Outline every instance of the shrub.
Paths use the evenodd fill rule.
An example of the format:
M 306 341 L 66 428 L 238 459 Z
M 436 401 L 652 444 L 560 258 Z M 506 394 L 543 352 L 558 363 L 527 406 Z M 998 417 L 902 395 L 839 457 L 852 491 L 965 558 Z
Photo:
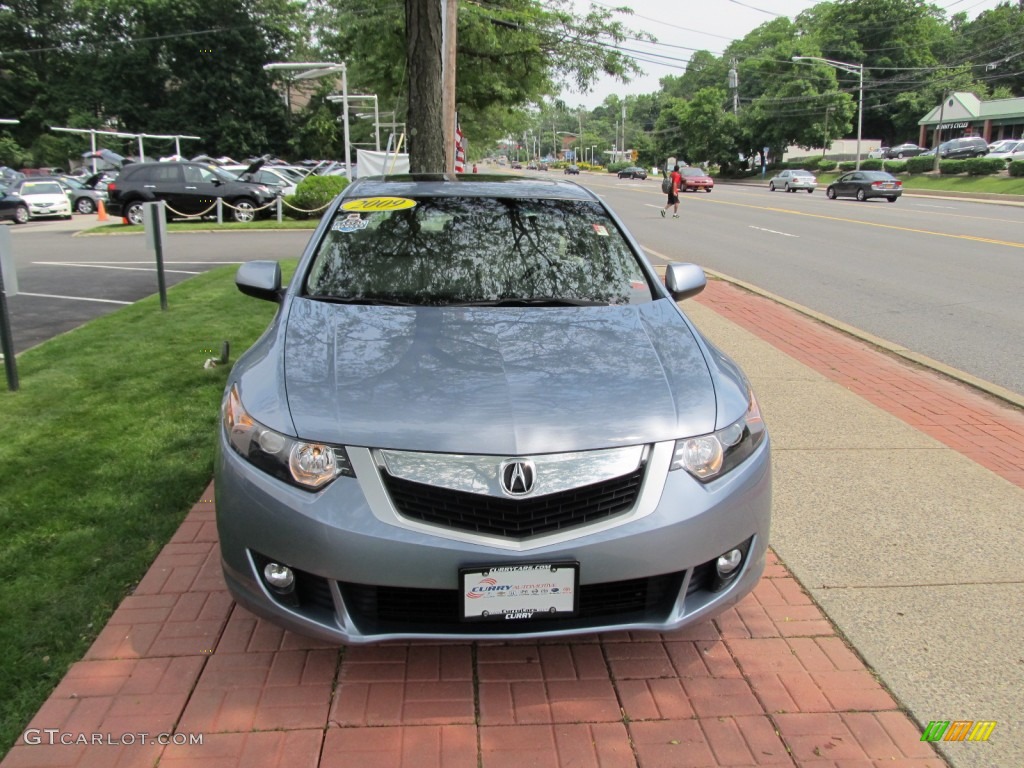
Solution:
M 833 171 L 837 168 L 838 162 L 824 158 L 817 160 L 816 169 L 819 172 L 828 172 Z
M 843 161 L 838 163 L 839 171 L 844 172 L 848 171 L 855 170 L 856 166 L 856 161 Z
M 1014 160 L 1008 165 L 1009 175 L 1012 177 L 1024 177 L 1024 160 Z
M 303 219 L 323 216 L 324 208 L 329 203 L 348 186 L 349 182 L 345 176 L 319 176 L 309 175 L 298 184 L 295 194 L 286 196 L 284 200 L 284 213 L 292 218 Z
M 965 169 L 968 175 L 975 176 L 992 175 L 1000 172 L 1005 169 L 1006 165 L 1005 161 L 1000 158 L 994 158 L 978 157 L 965 160 Z
M 630 162 L 620 162 L 616 163 L 608 164 L 607 169 L 609 173 L 616 173 L 619 171 L 629 167 L 632 167 L 634 164 Z
M 899 174 L 907 172 L 907 160 L 884 160 L 881 169 L 893 174 Z
M 940 162 L 939 170 L 941 175 L 957 175 L 965 172 L 967 160 L 945 160 Z
M 934 166 L 934 156 L 928 157 L 912 157 L 905 161 L 907 172 L 913 174 L 930 172 Z
M 881 158 L 866 158 L 861 161 L 860 166 L 862 170 L 869 170 L 874 171 L 883 170 L 884 162 Z

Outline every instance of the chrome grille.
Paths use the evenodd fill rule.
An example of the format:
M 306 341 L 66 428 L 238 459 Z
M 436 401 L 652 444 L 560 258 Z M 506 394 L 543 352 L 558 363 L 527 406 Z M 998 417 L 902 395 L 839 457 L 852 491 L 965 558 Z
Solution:
M 397 511 L 404 517 L 447 528 L 513 539 L 522 539 L 594 523 L 629 511 L 634 506 L 642 484 L 644 471 L 642 466 L 629 474 L 562 492 L 520 499 L 509 499 L 436 487 L 395 477 L 384 471 L 381 477 Z

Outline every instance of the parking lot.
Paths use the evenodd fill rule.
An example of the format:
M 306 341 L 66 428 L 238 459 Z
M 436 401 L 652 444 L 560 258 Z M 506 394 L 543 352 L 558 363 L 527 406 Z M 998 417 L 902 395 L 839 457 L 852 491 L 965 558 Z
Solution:
M 76 215 L 71 221 L 35 221 L 16 227 L 9 225 L 19 284 L 19 295 L 9 301 L 16 350 L 20 352 L 92 319 L 157 292 L 155 257 L 141 233 L 103 236 L 84 235 L 80 233 L 97 225 L 96 215 Z M 227 232 L 216 235 L 205 233 L 175 233 L 168 237 L 164 253 L 165 276 L 168 287 L 192 276 L 216 267 L 262 258 L 280 259 L 297 257 L 310 237 L 309 230 L 251 233 Z M 198 244 L 210 236 L 219 238 L 213 247 Z

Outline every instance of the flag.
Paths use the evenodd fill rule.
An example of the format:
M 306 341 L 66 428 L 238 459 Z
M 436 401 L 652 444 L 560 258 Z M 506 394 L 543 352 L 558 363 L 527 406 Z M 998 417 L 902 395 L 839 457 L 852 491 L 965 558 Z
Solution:
M 455 136 L 455 156 L 454 171 L 457 173 L 463 173 L 465 170 L 465 142 L 464 137 L 457 119 L 456 119 Z

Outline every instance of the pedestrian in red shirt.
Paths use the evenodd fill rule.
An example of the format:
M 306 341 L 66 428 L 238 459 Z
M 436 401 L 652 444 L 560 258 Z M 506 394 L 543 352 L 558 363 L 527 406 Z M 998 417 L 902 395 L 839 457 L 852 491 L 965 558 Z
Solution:
M 674 206 L 673 218 L 679 218 L 678 210 L 679 206 L 679 194 L 682 183 L 682 177 L 679 171 L 679 165 L 677 164 L 670 175 L 671 185 L 671 189 L 668 193 L 668 201 L 665 207 L 661 211 L 662 218 L 666 217 L 667 210 L 670 206 Z

